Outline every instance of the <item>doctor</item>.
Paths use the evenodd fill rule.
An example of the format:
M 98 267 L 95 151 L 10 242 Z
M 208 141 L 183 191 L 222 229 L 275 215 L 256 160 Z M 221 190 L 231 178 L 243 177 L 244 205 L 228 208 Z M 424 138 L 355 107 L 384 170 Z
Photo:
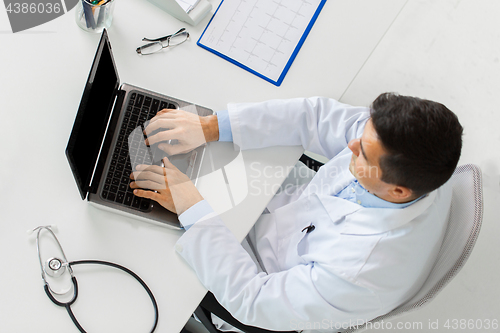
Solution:
M 249 248 L 242 246 L 213 211 L 186 176 L 165 159 L 165 168 L 141 166 L 131 176 L 135 195 L 155 200 L 177 214 L 186 231 L 178 241 L 180 254 L 194 270 L 203 284 L 234 317 L 244 324 L 274 330 L 312 330 L 330 332 L 336 329 L 359 325 L 390 311 L 410 298 L 418 291 L 432 268 L 444 235 L 451 197 L 451 190 L 447 183 L 460 158 L 462 128 L 456 116 L 442 104 L 417 98 L 388 93 L 379 96 L 370 108 L 349 106 L 327 98 L 276 100 L 253 104 L 229 104 L 228 111 L 204 118 L 178 110 L 165 110 L 154 118 L 146 129 L 149 144 L 159 143 L 160 148 L 171 154 L 187 151 L 207 141 L 231 140 L 244 150 L 275 145 L 301 145 L 306 149 L 330 159 L 307 184 L 290 187 L 276 195 L 248 235 Z M 166 144 L 170 139 L 178 139 L 179 145 Z M 196 130 L 205 135 L 187 135 Z M 218 323 L 220 329 L 227 329 L 227 324 Z

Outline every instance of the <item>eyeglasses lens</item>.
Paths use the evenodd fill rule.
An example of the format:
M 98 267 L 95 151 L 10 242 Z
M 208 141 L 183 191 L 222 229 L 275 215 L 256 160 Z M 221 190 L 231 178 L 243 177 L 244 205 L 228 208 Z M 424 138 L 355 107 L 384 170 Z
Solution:
M 188 39 L 189 35 L 187 32 L 181 32 L 181 33 L 173 35 L 169 38 L 168 45 L 171 46 L 175 46 L 183 43 Z
M 141 54 L 146 55 L 154 53 L 160 51 L 163 47 L 161 43 L 159 42 L 154 42 L 156 43 L 151 43 L 143 46 L 139 48 Z

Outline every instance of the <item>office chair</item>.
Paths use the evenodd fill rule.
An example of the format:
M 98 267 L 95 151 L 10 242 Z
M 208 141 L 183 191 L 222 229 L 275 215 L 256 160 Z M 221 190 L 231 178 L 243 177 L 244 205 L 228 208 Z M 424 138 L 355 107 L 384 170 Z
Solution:
M 481 227 L 483 211 L 482 190 L 482 178 L 480 168 L 471 164 L 457 167 L 451 179 L 453 190 L 449 219 L 443 242 L 435 264 L 423 286 L 412 298 L 385 315 L 380 316 L 370 321 L 372 325 L 383 320 L 387 321 L 408 312 L 415 310 L 431 301 L 457 274 L 464 265 L 470 255 L 478 236 Z M 229 312 L 220 305 L 209 291 L 194 313 L 200 320 L 210 333 L 220 333 L 211 322 L 211 313 L 247 333 L 272 333 L 277 332 L 244 325 L 231 316 Z M 366 329 L 366 324 L 349 328 L 338 333 L 352 333 Z M 309 167 L 313 165 L 319 168 L 320 161 L 311 162 L 309 157 L 303 155 L 300 160 Z

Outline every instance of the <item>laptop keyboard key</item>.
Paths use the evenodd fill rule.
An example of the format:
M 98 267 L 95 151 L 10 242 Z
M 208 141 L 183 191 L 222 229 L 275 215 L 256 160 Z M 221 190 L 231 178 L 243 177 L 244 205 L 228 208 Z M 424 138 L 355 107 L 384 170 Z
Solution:
M 144 96 L 140 94 L 139 93 L 135 102 L 135 106 L 137 107 L 141 106 L 143 102 Z
M 140 208 L 141 198 L 136 196 L 135 195 L 132 202 L 132 206 L 136 208 Z
M 125 193 L 123 192 L 118 192 L 117 196 L 116 197 L 116 202 L 121 203 L 123 203 L 125 197 Z
M 155 114 L 159 111 L 159 107 L 160 101 L 156 99 L 154 99 L 151 107 L 151 111 L 155 113 Z
M 150 202 L 152 202 L 148 199 L 143 199 L 141 200 L 140 209 L 144 211 L 148 210 L 150 206 Z
M 160 104 L 159 110 L 160 108 L 160 110 L 167 109 L 168 109 L 168 105 L 169 103 L 165 101 L 161 101 Z
M 126 193 L 125 196 L 124 203 L 123 201 L 124 205 L 129 206 L 132 204 L 133 198 L 134 197 L 132 193 Z

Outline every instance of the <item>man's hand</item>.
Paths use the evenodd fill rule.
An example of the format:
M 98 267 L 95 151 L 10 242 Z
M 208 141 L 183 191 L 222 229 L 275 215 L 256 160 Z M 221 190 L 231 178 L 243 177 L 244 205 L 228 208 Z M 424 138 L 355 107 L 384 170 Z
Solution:
M 136 171 L 131 174 L 130 178 L 135 180 L 129 185 L 134 189 L 134 195 L 145 198 L 151 199 L 157 202 L 167 209 L 180 215 L 195 204 L 204 199 L 189 178 L 175 167 L 166 157 L 163 160 L 165 167 L 156 166 L 140 165 L 136 167 Z
M 207 142 L 213 141 L 217 141 L 219 137 L 219 132 L 217 118 L 215 115 L 205 117 L 201 117 L 195 114 L 181 110 L 169 109 L 164 109 L 157 114 L 149 123 L 145 130 L 147 137 L 146 144 L 151 145 L 158 143 L 158 147 L 169 155 L 173 155 L 186 153 L 194 149 Z M 170 144 L 170 140 L 177 140 L 176 144 Z

